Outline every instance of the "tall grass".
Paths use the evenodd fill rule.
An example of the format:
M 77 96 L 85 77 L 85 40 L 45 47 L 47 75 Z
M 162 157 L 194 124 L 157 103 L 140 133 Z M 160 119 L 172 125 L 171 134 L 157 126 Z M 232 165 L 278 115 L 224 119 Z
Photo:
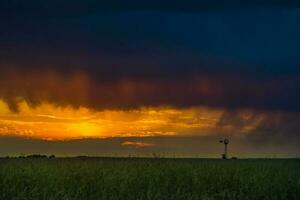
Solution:
M 140 199 L 156 200 L 173 199 L 202 199 L 206 200 L 213 199 L 226 199 L 230 200 L 239 199 L 245 200 L 249 199 L 277 199 L 300 200 L 300 160 L 224 160 L 186 159 L 136 159 L 82 158 L 80 159 L 6 159 L 0 160 L 0 199 L 6 200 L 15 199 L 32 199 L 67 200 L 88 199 L 92 200 L 101 199 Z

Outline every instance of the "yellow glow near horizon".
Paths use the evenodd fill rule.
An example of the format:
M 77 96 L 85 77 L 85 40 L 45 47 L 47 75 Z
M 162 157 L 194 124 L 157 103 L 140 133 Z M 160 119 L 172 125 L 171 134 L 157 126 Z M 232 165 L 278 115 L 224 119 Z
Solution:
M 74 108 L 69 106 L 65 107 L 59 107 L 49 103 L 45 102 L 35 107 L 31 107 L 24 101 L 19 101 L 19 113 L 12 113 L 4 101 L 0 100 L 0 135 L 31 137 L 34 138 L 52 140 L 62 140 L 80 138 L 97 138 L 138 136 L 136 137 L 155 136 L 168 136 L 173 135 L 177 136 L 198 135 L 206 135 L 213 134 L 219 131 L 218 123 L 224 111 L 220 109 L 205 108 L 201 107 L 185 109 L 179 109 L 163 107 L 142 108 L 134 110 L 111 110 L 95 111 L 84 107 Z M 246 132 L 252 129 L 257 124 L 250 124 L 240 128 L 240 132 Z M 231 133 L 234 127 L 224 125 L 223 130 Z M 246 116 L 245 113 L 241 113 L 241 116 Z
M 78 134 L 83 137 L 97 137 L 101 136 L 101 129 L 99 125 L 93 123 L 85 122 L 80 122 L 78 123 L 72 123 L 67 126 L 67 130 L 71 133 Z

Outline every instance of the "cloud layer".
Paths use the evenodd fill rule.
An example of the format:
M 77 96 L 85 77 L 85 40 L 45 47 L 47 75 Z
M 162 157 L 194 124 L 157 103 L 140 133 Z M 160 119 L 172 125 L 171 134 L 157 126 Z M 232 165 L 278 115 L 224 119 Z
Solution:
M 79 2 L 68 3 L 64 1 L 48 3 L 36 1 L 24 4 L 9 2 L 4 3 L 7 11 L 2 13 L 2 23 L 0 55 L 0 97 L 9 103 L 11 110 L 18 111 L 17 102 L 19 97 L 25 99 L 30 105 L 34 106 L 46 101 L 60 106 L 71 105 L 76 107 L 83 106 L 99 110 L 106 109 L 133 109 L 145 106 L 172 106 L 182 108 L 197 106 L 206 106 L 232 109 L 237 108 L 249 108 L 261 110 L 299 111 L 300 90 L 299 52 L 299 39 L 300 29 L 298 25 L 299 15 L 297 4 L 294 0 L 283 3 L 276 1 L 270 1 L 263 3 L 256 1 L 241 3 L 232 0 L 223 5 L 205 1 L 180 3 L 176 1 L 171 4 L 154 2 L 139 3 L 135 1 L 117 4 L 105 4 L 94 1 L 88 2 L 85 7 Z M 58 2 L 62 11 L 54 15 L 52 8 Z M 38 10 L 42 12 L 29 12 L 26 8 Z M 87 14 L 74 15 L 76 10 Z M 92 4 L 95 12 L 88 12 Z M 190 12 L 182 12 L 185 8 Z M 202 9 L 209 9 L 205 13 Z M 192 12 L 194 8 L 198 12 Z
M 185 108 L 197 106 L 204 106 L 233 109 L 244 108 L 249 108 L 263 110 L 299 111 L 299 80 L 298 75 L 286 77 L 276 76 L 276 77 L 261 79 L 243 75 L 239 76 L 233 74 L 209 75 L 204 75 L 199 72 L 187 77 L 163 77 L 159 71 L 152 73 L 158 73 L 157 77 L 149 77 L 125 75 L 124 77 L 114 79 L 107 74 L 93 74 L 84 72 L 56 73 L 49 71 L 37 72 L 33 70 L 28 71 L 16 69 L 9 73 L 1 69 L 0 82 L 0 96 L 8 103 L 11 110 L 18 111 L 18 100 L 24 99 L 32 106 L 36 106 L 43 102 L 49 102 L 61 106 L 71 105 L 75 107 L 83 106 L 97 110 L 110 109 L 136 109 L 141 107 L 166 106 L 171 106 L 181 108 Z

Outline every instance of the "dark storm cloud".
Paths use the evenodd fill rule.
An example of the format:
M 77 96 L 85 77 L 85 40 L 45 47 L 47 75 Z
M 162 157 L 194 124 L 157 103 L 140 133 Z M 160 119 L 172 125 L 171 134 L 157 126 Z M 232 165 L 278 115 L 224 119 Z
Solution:
M 287 80 L 252 80 L 247 77 L 225 76 L 199 76 L 177 79 L 153 79 L 130 77 L 126 79 L 112 80 L 90 79 L 91 76 L 85 75 L 82 72 L 66 76 L 55 73 L 43 73 L 23 72 L 22 74 L 1 76 L 1 84 L 0 89 L 2 97 L 8 102 L 11 109 L 17 111 L 18 96 L 24 98 L 29 104 L 33 106 L 46 101 L 62 106 L 72 105 L 77 107 L 81 106 L 85 106 L 96 109 L 132 109 L 147 106 L 164 106 L 187 107 L 197 106 L 201 105 L 213 107 L 238 108 L 243 108 L 247 107 L 264 110 L 275 110 L 298 111 L 300 106 L 298 105 L 299 99 L 297 89 L 299 83 L 297 78 L 290 78 Z M 294 99 L 289 98 L 293 96 Z
M 24 1 L 20 0 L 3 0 L 1 3 L 1 13 L 12 16 L 12 15 L 29 16 L 52 16 L 54 10 L 56 15 L 75 15 L 89 14 L 97 12 L 123 11 L 144 10 L 171 11 L 195 12 L 219 10 L 234 8 L 246 8 L 269 7 L 294 7 L 300 5 L 299 1 L 295 0 L 287 0 L 283 1 L 279 0 L 246 0 L 242 1 L 236 0 L 228 0 L 224 1 L 214 0 L 184 0 L 186 1 L 178 0 L 167 0 L 163 1 L 157 0 L 148 0 L 144 1 L 136 0 L 113 0 L 109 1 L 87 0 L 84 1 L 80 0 L 67 1 L 55 0 L 47 0 L 43 1 L 35 0 Z
M 300 146 L 299 140 L 300 126 L 300 112 L 291 112 L 293 113 L 273 111 L 272 112 L 252 111 L 248 111 L 226 110 L 223 114 L 216 126 L 222 129 L 222 128 L 230 126 L 233 130 L 230 130 L 231 134 L 238 134 L 244 135 L 244 140 L 253 145 L 259 150 L 267 146 L 275 147 L 279 145 L 279 147 L 288 145 L 295 146 Z M 241 134 L 242 131 L 245 134 Z
M 249 108 L 265 110 L 278 110 L 299 111 L 300 69 L 299 51 L 300 34 L 298 1 L 237 1 L 227 1 L 223 3 L 211 1 L 151 1 L 114 1 L 107 3 L 97 1 L 73 2 L 61 1 L 1 1 L 0 64 L 0 97 L 7 101 L 12 110 L 17 111 L 18 97 L 23 97 L 32 107 L 44 101 L 49 101 L 58 105 L 86 106 L 97 109 L 111 108 L 124 109 L 137 108 L 143 106 L 158 106 L 165 105 L 179 107 L 204 106 L 234 108 Z

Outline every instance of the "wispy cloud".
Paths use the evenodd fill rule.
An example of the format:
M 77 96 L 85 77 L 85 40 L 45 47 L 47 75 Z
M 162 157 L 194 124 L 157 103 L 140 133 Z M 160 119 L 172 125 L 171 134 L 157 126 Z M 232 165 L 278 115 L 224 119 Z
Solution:
M 125 146 L 126 146 L 138 148 L 141 148 L 152 147 L 156 145 L 152 143 L 138 142 L 130 141 L 126 141 L 124 142 L 120 145 Z

